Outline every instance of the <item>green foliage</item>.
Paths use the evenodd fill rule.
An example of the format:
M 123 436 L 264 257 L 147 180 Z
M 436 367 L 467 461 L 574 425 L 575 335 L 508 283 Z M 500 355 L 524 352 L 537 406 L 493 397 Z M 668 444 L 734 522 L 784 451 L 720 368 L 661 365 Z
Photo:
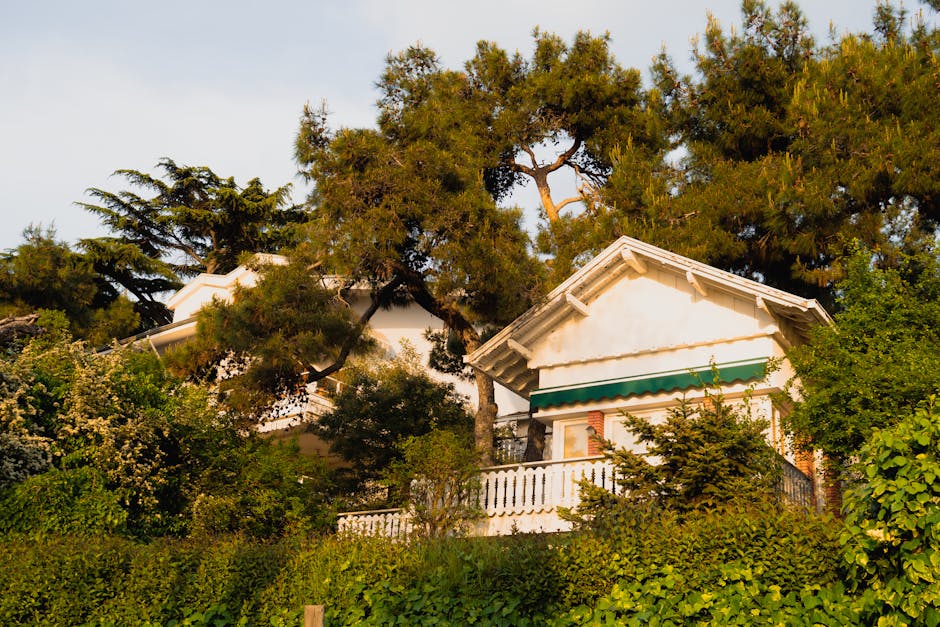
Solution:
M 221 534 L 238 532 L 250 537 L 269 538 L 300 531 L 322 531 L 328 529 L 333 522 L 329 498 L 332 492 L 332 482 L 321 459 L 300 454 L 295 440 L 284 442 L 251 437 L 231 451 L 214 450 L 210 466 L 195 482 L 187 510 L 191 518 L 189 529 L 192 534 Z
M 845 499 L 845 530 L 842 536 L 848 568 L 848 582 L 853 588 L 868 589 L 882 606 L 879 613 L 894 620 L 894 624 L 918 624 L 935 625 L 940 623 L 940 412 L 936 405 L 936 397 L 931 396 L 929 400 L 890 428 L 875 431 L 871 439 L 859 452 L 859 467 L 862 473 L 861 481 L 847 492 Z
M 481 136 L 466 132 L 465 125 L 474 114 L 472 101 L 458 96 L 468 80 L 463 73 L 441 70 L 433 52 L 417 47 L 388 58 L 386 70 L 378 86 L 383 93 L 378 129 L 328 129 L 325 112 L 304 108 L 295 154 L 306 178 L 315 185 L 309 201 L 315 208 L 307 232 L 325 270 L 373 288 L 372 302 L 385 307 L 407 298 L 443 321 L 467 353 L 481 345 L 480 328 L 509 322 L 529 305 L 540 289 L 541 265 L 532 255 L 519 210 L 498 208 L 485 186 L 483 174 L 490 157 L 478 146 Z M 484 463 L 492 460 L 492 427 L 496 412 L 493 382 L 484 373 L 474 372 L 478 391 L 475 442 Z M 438 93 L 451 95 L 449 99 L 430 98 Z
M 475 499 L 479 489 L 478 457 L 469 438 L 464 435 L 440 429 L 435 429 L 423 435 L 409 437 L 400 443 L 401 459 L 392 463 L 387 475 L 387 480 L 399 494 L 407 495 L 407 507 L 415 532 L 424 537 L 437 538 L 450 534 L 461 534 L 466 532 L 473 521 L 484 516 Z
M 556 618 L 549 625 L 627 625 L 634 626 L 650 624 L 675 625 L 746 625 L 763 624 L 786 625 L 863 625 L 864 600 L 847 595 L 841 583 L 827 587 L 811 586 L 795 592 L 782 593 L 780 586 L 762 581 L 759 571 L 733 564 L 721 567 L 720 578 L 712 586 L 691 590 L 669 565 L 649 579 L 634 581 L 626 580 L 614 585 L 610 593 L 598 599 L 593 607 L 579 606 Z
M 0 537 L 12 534 L 38 534 L 94 535 L 125 532 L 128 513 L 121 505 L 116 493 L 108 489 L 106 478 L 101 472 L 91 467 L 82 467 L 63 470 L 54 469 L 27 479 L 17 484 L 8 492 L 0 493 Z
M 139 327 L 140 320 L 129 300 L 113 290 L 104 277 L 95 271 L 92 261 L 88 256 L 74 251 L 64 242 L 56 241 L 54 228 L 43 231 L 40 227 L 29 227 L 23 232 L 24 243 L 0 256 L 0 317 L 27 314 L 43 310 L 62 311 L 67 317 L 72 334 L 91 343 L 104 344 L 114 338 L 125 337 Z
M 339 369 L 349 355 L 365 353 L 375 344 L 365 331 L 368 316 L 357 317 L 343 298 L 341 286 L 329 286 L 322 275 L 310 271 L 308 259 L 298 254 L 285 265 L 275 264 L 257 265 L 256 270 L 262 273 L 260 281 L 252 288 L 237 286 L 231 303 L 215 300 L 197 313 L 197 337 L 168 356 L 175 372 L 195 377 L 211 385 L 219 384 L 221 400 L 238 415 L 255 418 L 264 413 L 276 399 L 296 392 L 304 383 L 319 380 Z
M 491 42 L 479 41 L 476 53 L 465 65 L 465 80 L 473 115 L 462 128 L 466 132 L 478 135 L 488 159 L 484 179 L 491 194 L 498 201 L 516 185 L 528 181 L 534 182 L 539 192 L 544 215 L 552 227 L 560 220 L 560 212 L 567 204 L 590 198 L 610 173 L 609 149 L 629 137 L 638 146 L 661 146 L 665 144 L 660 124 L 646 111 L 639 70 L 622 68 L 610 52 L 608 35 L 596 36 L 579 31 L 569 45 L 558 36 L 535 29 L 532 59 L 511 55 Z M 563 169 L 575 173 L 580 193 L 566 200 L 553 199 L 548 175 Z M 535 153 L 547 149 L 556 154 L 546 159 Z
M 567 224 L 561 249 L 566 260 L 599 248 L 622 233 L 789 291 L 831 303 L 855 239 L 891 258 L 900 251 L 915 249 L 936 236 L 938 223 L 937 156 L 938 138 L 936 84 L 940 38 L 936 29 L 906 18 L 904 10 L 884 3 L 875 12 L 875 34 L 848 34 L 826 47 L 817 47 L 796 3 L 784 2 L 775 10 L 760 0 L 742 2 L 742 24 L 730 30 L 711 19 L 695 52 L 695 75 L 681 76 L 665 53 L 654 60 L 650 107 L 661 115 L 673 147 L 683 149 L 680 161 L 649 153 L 623 137 L 612 154 L 613 170 L 589 225 Z
M 454 386 L 431 379 L 417 361 L 417 355 L 406 352 L 393 360 L 353 365 L 342 372 L 344 381 L 340 392 L 333 398 L 334 408 L 319 418 L 310 428 L 319 436 L 330 443 L 330 451 L 349 463 L 350 488 L 354 489 L 381 477 L 393 462 L 402 458 L 400 446 L 405 439 L 426 434 L 433 429 L 455 429 L 462 432 L 469 431 L 472 420 L 466 400 L 455 391 Z
M 211 624 L 207 615 L 222 625 L 297 625 L 304 604 L 324 604 L 327 625 L 429 624 L 558 625 L 587 624 L 607 617 L 647 620 L 697 616 L 718 623 L 754 616 L 791 616 L 785 624 L 852 624 L 857 598 L 847 595 L 838 584 L 836 529 L 832 523 L 796 514 L 753 509 L 694 514 L 682 522 L 671 516 L 611 527 L 605 534 L 520 535 L 498 538 L 446 538 L 430 542 L 394 543 L 381 538 L 293 536 L 263 543 L 237 536 L 181 540 L 159 540 L 145 545 L 108 537 L 9 539 L 0 547 L 0 623 L 7 624 Z M 793 600 L 807 604 L 802 612 Z
M 207 167 L 180 166 L 166 157 L 156 165 L 163 172 L 163 179 L 135 170 L 119 170 L 114 174 L 123 176 L 131 186 L 154 195 L 148 198 L 132 191 L 111 192 L 99 189 L 88 190 L 98 204 L 78 203 L 96 215 L 115 235 L 82 241 L 83 246 L 96 271 L 115 286 L 128 291 L 135 296 L 139 313 L 148 326 L 170 322 L 170 315 L 159 299 L 160 293 L 180 287 L 180 281 L 202 272 L 224 273 L 234 269 L 243 253 L 274 252 L 296 240 L 292 227 L 305 217 L 300 208 L 288 206 L 289 185 L 269 192 L 257 178 L 240 188 L 232 178 L 223 179 Z
M 564 586 L 560 592 L 560 601 L 564 607 L 591 606 L 619 581 L 641 582 L 658 579 L 664 567 L 669 567 L 682 584 L 673 590 L 677 594 L 719 586 L 723 576 L 722 569 L 729 565 L 750 570 L 763 586 L 776 585 L 786 594 L 814 585 L 827 586 L 839 580 L 838 525 L 831 521 L 776 507 L 769 503 L 724 506 L 709 510 L 688 512 L 681 516 L 674 512 L 633 507 L 619 509 L 598 520 L 589 533 L 579 533 L 563 544 L 553 568 L 563 575 Z
M 624 414 L 624 423 L 642 452 L 625 448 L 615 449 L 610 441 L 604 443 L 604 453 L 614 466 L 618 488 L 615 495 L 588 482 L 581 482 L 581 500 L 575 519 L 590 519 L 614 509 L 649 506 L 682 512 L 713 507 L 733 501 L 762 501 L 770 497 L 777 482 L 779 471 L 776 453 L 768 446 L 764 434 L 767 422 L 751 416 L 749 403 L 739 406 L 726 402 L 720 393 L 707 393 L 702 404 L 693 404 L 683 399 L 677 407 L 671 408 L 664 422 L 656 424 L 647 418 Z
M 48 439 L 33 434 L 17 425 L 4 425 L 4 429 L 0 431 L 0 491 L 48 469 L 51 462 L 50 443 Z
M 294 527 L 325 526 L 327 477 L 319 461 L 304 458 L 288 446 L 279 446 L 242 431 L 218 413 L 205 392 L 170 376 L 152 353 L 117 348 L 106 354 L 90 355 L 84 345 L 52 331 L 31 340 L 20 352 L 0 361 L 0 440 L 1 444 L 0 504 L 9 515 L 2 531 L 28 533 L 65 533 L 119 531 L 138 536 L 241 530 L 263 536 L 280 534 Z
M 835 327 L 815 327 L 810 343 L 790 351 L 790 358 L 799 377 L 798 393 L 802 399 L 787 418 L 786 426 L 790 431 L 838 461 L 845 460 L 854 455 L 875 429 L 889 427 L 930 395 L 940 390 L 940 263 L 933 252 L 905 257 L 898 268 L 881 268 L 873 264 L 871 254 L 861 250 L 848 263 L 848 276 L 839 285 L 841 311 L 835 315 Z

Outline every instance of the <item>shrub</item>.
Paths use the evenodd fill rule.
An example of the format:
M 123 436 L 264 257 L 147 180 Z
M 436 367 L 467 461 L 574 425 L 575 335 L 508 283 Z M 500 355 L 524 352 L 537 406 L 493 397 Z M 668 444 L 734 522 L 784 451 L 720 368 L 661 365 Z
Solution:
M 877 604 L 871 611 L 902 623 L 912 621 L 935 625 L 940 623 L 940 415 L 936 398 L 932 397 L 912 414 L 901 419 L 894 427 L 876 432 L 859 453 L 859 466 L 864 474 L 862 482 L 848 490 L 845 499 L 845 529 L 842 538 L 845 548 L 849 583 L 855 589 L 870 589 Z
M 673 513 L 621 519 L 621 525 L 563 535 L 518 535 L 496 538 L 451 538 L 395 543 L 383 538 L 295 535 L 264 543 L 241 535 L 182 540 L 164 539 L 148 543 L 104 536 L 8 538 L 0 547 L 0 624 L 179 625 L 298 625 L 304 604 L 325 604 L 327 625 L 373 624 L 466 624 L 511 625 L 630 624 L 644 621 L 679 624 L 703 621 L 721 625 L 753 616 L 753 622 L 772 620 L 799 625 L 804 617 L 815 617 L 823 624 L 857 624 L 853 612 L 871 611 L 868 597 L 848 594 L 838 586 L 836 529 L 831 521 L 785 512 L 729 509 L 694 513 L 681 520 Z
M 392 464 L 388 476 L 388 481 L 399 493 L 407 494 L 407 506 L 416 533 L 433 539 L 448 534 L 460 534 L 466 531 L 472 522 L 483 515 L 475 499 L 479 486 L 478 455 L 470 437 L 443 430 L 435 430 L 425 435 L 407 438 L 400 446 L 403 459 Z
M 553 565 L 560 570 L 563 582 L 560 598 L 562 606 L 591 605 L 617 583 L 623 581 L 640 581 L 658 577 L 664 567 L 671 567 L 682 591 L 712 586 L 722 579 L 722 568 L 729 563 L 748 570 L 765 585 L 775 585 L 785 592 L 797 591 L 808 585 L 827 585 L 839 580 L 838 524 L 834 521 L 783 509 L 766 503 L 746 506 L 733 505 L 713 510 L 687 513 L 681 517 L 676 512 L 623 508 L 611 513 L 590 532 L 572 534 L 560 547 Z
M 616 450 L 610 440 L 603 443 L 604 454 L 615 468 L 618 487 L 616 495 L 587 481 L 580 482 L 581 501 L 575 513 L 564 510 L 561 516 L 583 524 L 613 509 L 624 507 L 654 507 L 684 512 L 717 506 L 736 501 L 762 501 L 770 498 L 780 476 L 776 453 L 767 445 L 764 433 L 768 423 L 751 415 L 749 403 L 742 408 L 726 402 L 719 391 L 707 392 L 702 404 L 693 404 L 683 399 L 677 407 L 671 409 L 663 424 L 655 424 L 648 418 L 624 414 L 624 425 L 646 449 L 641 454 L 623 447 Z M 712 374 L 718 380 L 719 372 Z
M 591 606 L 578 606 L 554 618 L 550 624 L 558 626 L 577 625 L 749 625 L 762 624 L 785 625 L 862 625 L 863 601 L 847 594 L 840 583 L 827 587 L 812 586 L 796 591 L 786 592 L 776 585 L 769 584 L 750 568 L 731 563 L 720 568 L 719 578 L 707 585 L 699 587 L 692 586 L 671 566 L 666 566 L 649 578 L 621 581 Z
M 106 488 L 106 478 L 96 470 L 88 467 L 81 467 L 76 469 L 54 470 L 31 477 L 9 489 L 0 500 L 0 536 L 12 533 L 36 534 L 93 535 L 104 533 L 120 533 L 125 531 L 127 512 L 122 508 L 117 496 Z

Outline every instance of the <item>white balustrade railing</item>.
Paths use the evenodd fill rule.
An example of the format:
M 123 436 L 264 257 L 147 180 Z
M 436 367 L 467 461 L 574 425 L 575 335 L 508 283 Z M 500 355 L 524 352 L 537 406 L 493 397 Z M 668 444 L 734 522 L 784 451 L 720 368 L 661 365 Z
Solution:
M 559 507 L 576 507 L 579 502 L 579 482 L 586 479 L 593 484 L 613 492 L 617 487 L 612 466 L 601 456 L 548 462 L 537 462 L 488 468 L 481 471 L 479 505 L 488 516 L 519 514 L 552 511 Z
M 559 507 L 575 508 L 579 502 L 579 484 L 583 479 L 612 492 L 617 490 L 613 468 L 602 456 L 585 458 L 492 467 L 481 470 L 479 492 L 477 498 L 480 507 L 489 518 L 527 515 L 552 514 Z M 407 513 L 397 509 L 339 513 L 338 527 L 341 532 L 392 537 L 408 536 L 412 529 Z
M 412 526 L 407 513 L 399 509 L 380 510 L 352 512 L 339 514 L 338 523 L 338 531 L 359 535 L 390 537 L 395 538 L 408 536 L 412 531 Z

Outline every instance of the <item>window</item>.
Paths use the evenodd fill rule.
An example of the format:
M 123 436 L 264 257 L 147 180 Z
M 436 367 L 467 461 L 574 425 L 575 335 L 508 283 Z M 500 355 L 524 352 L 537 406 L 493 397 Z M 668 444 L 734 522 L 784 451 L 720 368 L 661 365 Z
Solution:
M 563 438 L 564 445 L 563 458 L 573 458 L 584 457 L 588 455 L 588 447 L 589 435 L 587 429 L 588 425 L 587 421 L 570 422 L 564 425 Z

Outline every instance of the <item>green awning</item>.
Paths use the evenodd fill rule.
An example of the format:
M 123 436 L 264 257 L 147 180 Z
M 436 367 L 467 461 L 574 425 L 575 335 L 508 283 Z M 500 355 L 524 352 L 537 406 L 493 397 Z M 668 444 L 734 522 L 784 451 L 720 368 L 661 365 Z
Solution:
M 556 406 L 622 398 L 637 395 L 670 392 L 702 387 L 720 382 L 725 383 L 743 382 L 762 379 L 766 374 L 767 358 L 748 360 L 703 366 L 684 370 L 652 373 L 624 378 L 603 380 L 536 390 L 530 396 L 530 403 L 532 411 Z

